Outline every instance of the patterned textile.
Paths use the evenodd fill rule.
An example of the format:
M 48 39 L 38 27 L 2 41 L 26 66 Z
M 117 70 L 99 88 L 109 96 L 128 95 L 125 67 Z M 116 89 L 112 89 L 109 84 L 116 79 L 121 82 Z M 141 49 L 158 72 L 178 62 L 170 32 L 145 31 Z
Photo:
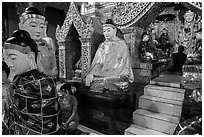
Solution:
M 4 83 L 3 81 L 2 86 L 2 134 L 8 134 L 9 120 L 9 106 L 11 105 L 11 101 L 9 97 L 9 94 L 8 94 L 11 89 L 10 90 L 11 86 L 11 85 L 7 83 Z
M 59 120 L 60 108 L 58 101 L 58 98 L 56 92 L 56 88 L 55 81 L 51 78 L 46 76 L 42 73 L 41 73 L 37 70 L 32 70 L 30 71 L 18 76 L 15 80 L 13 85 L 13 89 L 10 96 L 11 96 L 13 104 L 11 105 L 9 126 L 9 130 L 10 134 L 18 134 L 22 135 L 29 134 L 54 134 L 59 130 L 60 126 Z

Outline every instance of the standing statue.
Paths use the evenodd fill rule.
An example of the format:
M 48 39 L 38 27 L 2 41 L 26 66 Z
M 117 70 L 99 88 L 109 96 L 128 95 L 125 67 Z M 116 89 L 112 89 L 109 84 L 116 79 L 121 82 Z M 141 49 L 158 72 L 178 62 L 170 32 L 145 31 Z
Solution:
M 193 43 L 194 31 L 193 33 L 194 29 L 194 22 L 195 24 L 194 20 L 195 14 L 191 11 L 190 10 L 188 11 L 184 14 L 184 20 L 185 18 L 184 25 L 183 34 L 184 40 L 183 42 L 185 46 L 187 51 L 185 52 L 190 53 L 194 52 L 192 51 L 193 49 L 192 47 L 194 46 L 192 45 Z
M 40 71 L 46 74 L 46 75 L 56 77 L 57 73 L 58 73 L 57 68 L 55 54 L 55 48 L 54 43 L 52 39 L 46 36 L 47 22 L 45 19 L 45 18 L 36 8 L 32 7 L 27 7 L 29 8 L 26 8 L 24 13 L 20 16 L 20 20 L 19 27 L 20 29 L 28 31 L 32 39 L 37 43 L 39 52 L 38 55 L 38 60 L 37 64 L 39 71 Z
M 91 91 L 103 93 L 102 92 L 114 93 L 119 94 L 119 93 L 123 93 L 128 90 L 129 84 L 129 82 L 133 82 L 134 77 L 133 74 L 131 66 L 129 50 L 124 40 L 119 39 L 116 35 L 117 31 L 116 27 L 111 19 L 107 19 L 106 23 L 103 26 L 103 32 L 105 37 L 105 41 L 99 45 L 99 46 L 98 50 L 97 50 L 89 71 L 88 72 L 86 76 L 86 86 L 91 86 Z
M 195 41 L 194 37 L 195 37 L 196 25 L 197 24 L 195 20 L 196 14 L 190 10 L 186 11 L 186 12 L 183 17 L 184 17 L 184 22 L 182 23 L 178 23 L 178 32 L 176 40 L 178 43 L 178 45 L 182 45 L 185 46 L 185 50 L 184 53 L 185 53 L 189 56 L 191 53 L 192 55 L 194 51 Z

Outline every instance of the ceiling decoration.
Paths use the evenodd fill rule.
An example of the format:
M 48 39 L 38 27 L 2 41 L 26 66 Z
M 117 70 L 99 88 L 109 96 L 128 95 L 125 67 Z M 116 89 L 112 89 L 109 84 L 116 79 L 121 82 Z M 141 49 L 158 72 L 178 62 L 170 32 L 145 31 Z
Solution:
M 115 23 L 118 27 L 119 28 L 124 28 L 129 27 L 136 23 L 143 21 L 143 23 L 148 23 L 150 22 L 146 20 L 150 20 L 155 19 L 151 16 L 155 16 L 159 15 L 160 12 L 165 9 L 165 7 L 171 4 L 171 2 L 118 2 L 116 5 L 116 7 L 112 9 L 112 17 Z M 200 11 L 202 11 L 202 3 L 200 2 L 192 2 L 184 3 L 182 2 L 180 3 L 185 5 L 183 6 L 188 6 L 189 8 L 189 4 L 192 8 L 192 6 Z M 147 18 L 145 17 L 147 14 Z M 159 7 L 161 8 L 158 8 Z M 158 10 L 159 9 L 161 10 Z
M 202 10 L 202 2 L 189 2 L 189 4 L 190 4 L 201 10 Z
M 123 28 L 128 27 L 132 25 L 140 19 L 154 4 L 154 2 L 128 2 L 126 3 L 122 2 L 118 2 L 116 6 L 112 11 L 112 16 L 114 21 L 118 26 L 119 28 Z

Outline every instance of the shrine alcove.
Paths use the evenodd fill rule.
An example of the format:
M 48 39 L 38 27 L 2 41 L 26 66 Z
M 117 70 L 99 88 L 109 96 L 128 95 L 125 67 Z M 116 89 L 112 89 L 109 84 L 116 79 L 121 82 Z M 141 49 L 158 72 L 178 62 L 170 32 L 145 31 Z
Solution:
M 75 71 L 77 62 L 80 60 L 81 56 L 81 43 L 79 37 L 80 39 L 80 37 L 76 29 L 73 24 L 71 24 L 70 29 L 66 37 L 65 42 L 65 47 L 66 51 L 65 53 L 66 61 L 65 63 L 67 67 L 67 71 L 68 77 L 66 78 L 71 79 L 73 76 L 73 72 L 71 71 Z
M 88 70 L 90 66 L 91 62 L 100 43 L 104 41 L 104 38 L 102 28 L 102 24 L 98 18 L 94 18 L 90 16 L 81 15 L 79 12 L 77 7 L 76 7 L 75 3 L 71 3 L 69 7 L 63 24 L 60 28 L 59 24 L 56 29 L 56 33 L 55 33 L 57 41 L 59 48 L 59 78 L 64 81 L 71 80 L 73 79 L 76 64 L 77 62 L 78 67 L 77 69 L 79 70 L 81 74 L 78 78 L 81 80 Z

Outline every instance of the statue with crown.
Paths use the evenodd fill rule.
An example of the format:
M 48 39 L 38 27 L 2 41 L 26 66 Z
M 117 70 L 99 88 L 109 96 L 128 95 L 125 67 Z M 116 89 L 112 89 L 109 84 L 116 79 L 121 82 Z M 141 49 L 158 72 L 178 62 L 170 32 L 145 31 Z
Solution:
M 48 38 L 46 34 L 47 28 L 47 23 L 45 16 L 41 13 L 40 13 L 38 9 L 34 7 L 27 7 L 20 17 L 19 27 L 20 29 L 28 31 L 32 39 L 37 43 L 39 52 L 38 54 L 37 65 L 39 70 L 45 74 L 52 77 L 56 77 L 58 72 L 57 67 L 55 53 L 55 47 L 53 39 L 49 37 Z

